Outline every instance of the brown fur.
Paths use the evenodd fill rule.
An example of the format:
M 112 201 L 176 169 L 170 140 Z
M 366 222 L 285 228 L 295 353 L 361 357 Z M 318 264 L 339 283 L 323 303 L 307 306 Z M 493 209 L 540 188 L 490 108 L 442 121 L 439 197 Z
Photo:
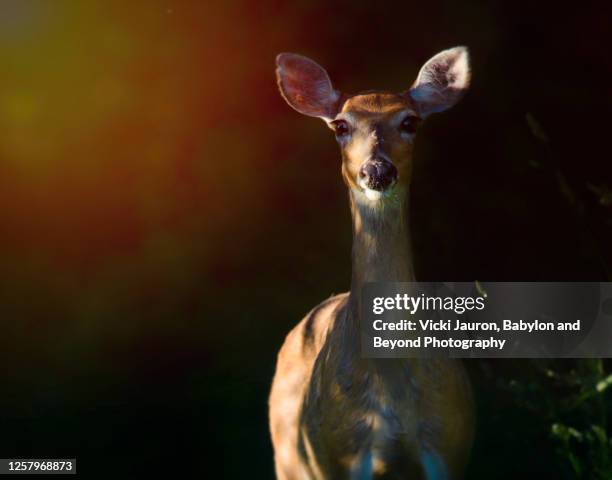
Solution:
M 398 124 L 408 113 L 417 117 L 416 108 L 407 96 L 383 92 L 370 92 L 349 97 L 345 102 L 337 118 L 350 118 L 355 129 L 346 145 L 342 145 L 343 167 L 343 177 L 346 184 L 351 188 L 357 188 L 356 178 L 359 170 L 364 160 L 364 151 L 374 150 L 385 155 L 392 160 L 399 172 L 399 177 L 405 185 L 410 184 L 412 148 L 412 143 L 401 140 Z
M 365 359 L 361 357 L 359 320 L 361 287 L 367 281 L 413 281 L 414 276 L 408 228 L 408 193 L 412 169 L 412 142 L 399 135 L 398 126 L 404 112 L 416 114 L 415 107 L 406 96 L 375 92 L 348 97 L 337 118 L 349 118 L 355 132 L 341 145 L 343 160 L 343 177 L 349 189 L 353 226 L 353 253 L 351 291 L 328 299 L 308 314 L 289 334 L 280 352 L 270 398 L 270 425 L 275 454 L 276 475 L 280 480 L 366 478 L 415 479 L 426 478 L 421 455 L 431 451 L 443 459 L 449 480 L 459 478 L 466 463 L 472 437 L 473 415 L 471 392 L 467 377 L 459 361 L 442 359 Z M 393 161 L 399 173 L 398 182 L 390 196 L 371 204 L 365 201 L 358 185 L 358 171 L 364 160 L 375 152 L 382 153 Z

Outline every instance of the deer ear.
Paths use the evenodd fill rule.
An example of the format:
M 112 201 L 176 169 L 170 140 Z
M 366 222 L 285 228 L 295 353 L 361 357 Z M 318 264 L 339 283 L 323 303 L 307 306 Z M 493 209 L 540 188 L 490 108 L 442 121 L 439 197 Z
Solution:
M 466 47 L 460 46 L 442 51 L 434 56 L 424 64 L 419 73 L 415 82 L 408 93 L 417 105 L 420 114 L 424 117 L 430 114 L 443 111 L 455 105 L 468 89 L 470 81 L 469 53 Z
M 280 53 L 276 59 L 277 68 L 276 72 L 277 80 L 281 94 L 288 104 L 300 113 L 310 116 L 322 118 L 328 120 L 335 118 L 339 110 L 340 93 L 333 88 L 327 72 L 319 65 L 311 59 L 297 54 L 287 53 Z

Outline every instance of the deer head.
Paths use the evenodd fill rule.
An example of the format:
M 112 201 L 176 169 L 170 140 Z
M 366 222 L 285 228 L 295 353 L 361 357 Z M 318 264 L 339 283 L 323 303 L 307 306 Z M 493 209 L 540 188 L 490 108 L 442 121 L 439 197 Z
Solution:
M 465 47 L 455 47 L 438 53 L 423 65 L 412 87 L 401 93 L 393 93 L 378 91 L 349 95 L 341 93 L 334 88 L 326 71 L 314 61 L 301 55 L 286 53 L 279 54 L 277 58 L 277 80 L 282 95 L 290 106 L 302 114 L 322 118 L 334 132 L 342 153 L 342 176 L 356 201 L 374 207 L 382 205 L 390 199 L 405 197 L 411 179 L 413 146 L 417 129 L 421 121 L 432 113 L 444 111 L 457 103 L 469 86 L 470 74 L 468 52 Z

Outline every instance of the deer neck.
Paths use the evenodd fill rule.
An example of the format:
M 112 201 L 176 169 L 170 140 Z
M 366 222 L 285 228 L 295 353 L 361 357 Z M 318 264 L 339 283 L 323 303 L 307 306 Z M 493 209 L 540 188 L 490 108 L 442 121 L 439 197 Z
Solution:
M 358 197 L 359 193 L 351 191 L 350 196 L 353 230 L 352 269 L 351 289 L 349 297 L 349 315 L 356 324 L 361 311 L 361 290 L 365 283 L 372 282 L 405 282 L 414 281 L 414 271 L 412 259 L 409 228 L 408 207 L 408 195 L 406 194 L 378 206 L 364 201 Z
M 409 231 L 407 195 L 405 201 L 397 201 L 374 209 L 358 197 L 359 193 L 350 192 L 350 199 L 353 228 L 352 271 L 351 288 L 346 306 L 343 313 L 333 325 L 328 345 L 335 346 L 336 353 L 330 357 L 333 364 L 330 370 L 350 384 L 356 378 L 360 378 L 364 371 L 369 371 L 373 368 L 380 373 L 380 367 L 391 368 L 396 362 L 372 362 L 361 358 L 360 316 L 362 311 L 361 304 L 362 300 L 361 291 L 366 282 L 405 282 L 414 280 Z

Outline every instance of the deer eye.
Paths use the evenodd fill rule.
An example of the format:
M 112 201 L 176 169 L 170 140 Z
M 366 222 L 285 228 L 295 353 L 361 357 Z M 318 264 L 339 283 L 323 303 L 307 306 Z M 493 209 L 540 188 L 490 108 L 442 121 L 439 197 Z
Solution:
M 350 129 L 348 122 L 344 120 L 336 120 L 330 123 L 335 133 L 336 137 L 343 137 L 347 135 L 349 133 Z
M 419 121 L 420 123 L 420 118 L 415 116 L 407 116 L 400 125 L 400 130 L 405 133 L 412 134 L 416 133 L 417 128 Z

